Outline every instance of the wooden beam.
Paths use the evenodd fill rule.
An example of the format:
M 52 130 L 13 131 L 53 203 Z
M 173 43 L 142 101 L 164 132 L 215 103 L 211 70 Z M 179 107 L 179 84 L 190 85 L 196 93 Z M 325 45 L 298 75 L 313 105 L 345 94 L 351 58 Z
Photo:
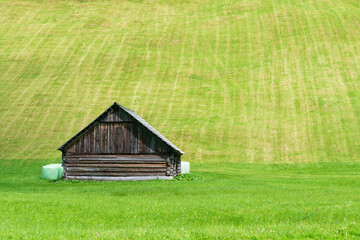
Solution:
M 113 167 L 130 168 L 135 167 L 135 168 L 139 167 L 154 168 L 166 168 L 166 163 L 156 163 L 138 164 L 134 163 L 126 164 L 121 163 L 111 164 L 93 164 L 89 163 L 85 164 L 81 163 L 69 163 L 68 162 L 67 167 Z
M 85 172 L 83 171 L 90 172 L 165 172 L 166 170 L 166 168 L 146 168 L 142 167 L 138 168 L 127 168 L 113 167 L 109 166 L 106 168 L 100 167 L 91 167 L 93 168 L 85 167 L 67 167 L 67 171 L 70 172 Z
M 125 177 L 108 177 L 90 176 L 69 176 L 64 180 L 84 180 L 103 181 L 135 181 L 154 180 L 171 180 L 174 178 L 171 176 L 145 176 Z
M 130 161 L 126 160 L 122 161 L 118 160 L 113 161 L 105 160 L 92 160 L 88 161 L 78 160 L 66 160 L 66 163 L 75 164 L 166 164 L 166 161 L 142 160 L 134 160 Z
M 113 177 L 122 176 L 166 176 L 166 175 L 165 171 L 157 172 L 87 172 L 71 171 L 67 171 L 67 176 L 115 176 Z

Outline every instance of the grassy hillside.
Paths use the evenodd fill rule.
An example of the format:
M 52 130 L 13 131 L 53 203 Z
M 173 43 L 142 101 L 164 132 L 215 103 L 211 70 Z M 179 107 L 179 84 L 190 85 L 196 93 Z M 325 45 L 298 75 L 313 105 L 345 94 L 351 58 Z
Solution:
M 360 40 L 360 2 L 355 0 L 283 1 L 270 0 L 218 1 L 167 1 L 163 0 L 145 1 L 8 1 L 0 0 L 0 158 L 59 158 L 57 148 L 115 101 L 139 113 L 157 129 L 187 153 L 184 159 L 196 162 L 295 162 L 358 161 L 360 153 Z

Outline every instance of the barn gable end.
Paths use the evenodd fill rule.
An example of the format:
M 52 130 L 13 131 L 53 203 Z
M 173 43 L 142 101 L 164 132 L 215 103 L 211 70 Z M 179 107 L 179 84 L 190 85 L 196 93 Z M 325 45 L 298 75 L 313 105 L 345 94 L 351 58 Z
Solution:
M 63 153 L 64 178 L 69 179 L 117 180 L 127 180 L 120 177 L 133 177 L 137 176 L 146 177 L 172 176 L 176 176 L 180 171 L 180 157 L 183 152 L 158 132 L 149 124 L 133 111 L 127 109 L 116 103 L 115 103 L 81 131 L 59 148 Z
M 163 143 L 154 137 L 145 129 L 134 122 L 126 121 L 128 122 L 109 122 L 111 121 L 104 122 L 100 121 L 67 147 L 66 152 L 69 154 L 85 154 L 89 153 L 106 154 L 138 154 L 161 153 L 171 152 L 171 149 Z

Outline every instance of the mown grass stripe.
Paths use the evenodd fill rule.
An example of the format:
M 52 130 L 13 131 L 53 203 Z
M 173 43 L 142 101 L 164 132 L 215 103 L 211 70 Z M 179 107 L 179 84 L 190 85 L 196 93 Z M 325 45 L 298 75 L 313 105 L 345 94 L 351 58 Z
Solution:
M 353 1 L 308 2 L 278 1 L 211 2 L 205 1 L 167 3 L 163 2 L 127 2 L 120 5 L 114 2 L 60 3 L 41 3 L 17 0 L 11 4 L 1 2 L 4 12 L 0 17 L 1 47 L 0 51 L 1 73 L 4 80 L 0 84 L 0 93 L 3 97 L 0 105 L 1 129 L 0 155 L 7 158 L 59 156 L 53 148 L 83 127 L 114 100 L 136 111 L 187 152 L 183 159 L 198 161 L 285 162 L 356 160 L 359 155 L 358 140 L 360 127 L 358 106 L 359 44 L 356 38 L 360 30 L 355 20 L 359 9 Z M 38 150 L 32 152 L 32 143 Z

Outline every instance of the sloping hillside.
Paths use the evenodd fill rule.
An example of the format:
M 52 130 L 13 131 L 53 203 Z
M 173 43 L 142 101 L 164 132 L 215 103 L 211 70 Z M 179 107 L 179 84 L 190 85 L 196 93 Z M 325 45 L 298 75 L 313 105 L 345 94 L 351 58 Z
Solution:
M 290 162 L 357 161 L 360 156 L 360 2 L 355 0 L 301 1 L 159 1 L 6 1 L 0 0 L 0 158 L 59 158 L 57 148 L 115 101 L 137 112 L 164 135 L 186 152 L 184 159 L 196 162 L 217 161 L 246 162 Z

